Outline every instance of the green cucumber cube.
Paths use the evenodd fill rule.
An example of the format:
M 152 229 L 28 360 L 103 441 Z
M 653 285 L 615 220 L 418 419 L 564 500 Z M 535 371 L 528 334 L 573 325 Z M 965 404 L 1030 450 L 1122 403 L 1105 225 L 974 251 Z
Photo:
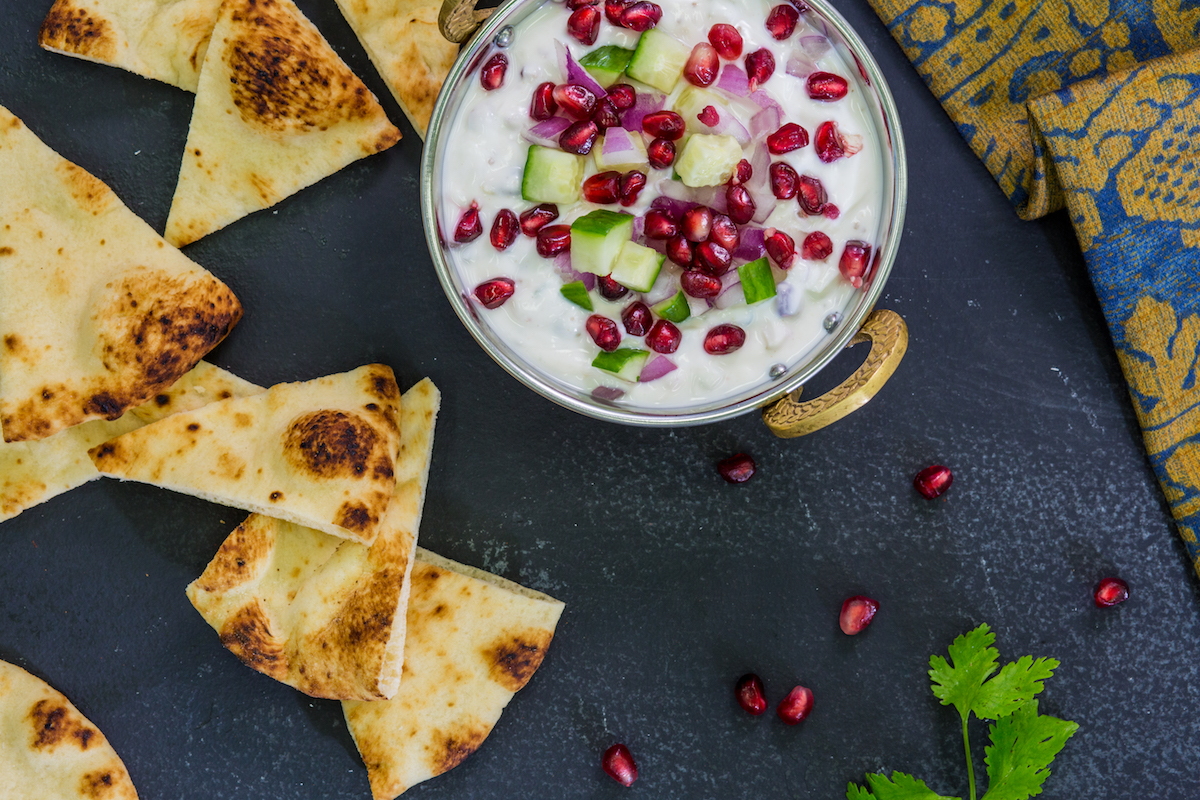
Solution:
M 665 256 L 652 249 L 627 240 L 622 245 L 611 270 L 610 277 L 622 285 L 636 292 L 647 292 L 652 288 L 665 260 Z
M 631 240 L 634 217 L 626 213 L 597 209 L 575 220 L 571 225 L 571 265 L 574 270 L 602 276 L 609 274 L 622 246 Z
M 688 137 L 675 164 L 675 169 L 684 185 L 695 188 L 722 185 L 728 182 L 743 157 L 743 150 L 735 137 L 727 135 L 694 134 Z
M 646 147 L 641 134 L 636 132 L 631 134 L 623 129 L 615 128 L 599 138 L 591 150 L 598 172 L 613 170 L 624 173 L 633 170 L 648 172 L 649 164 Z M 605 159 L 603 152 L 606 136 L 622 136 L 631 144 L 633 149 Z
M 617 82 L 624 73 L 635 51 L 614 45 L 606 45 L 591 51 L 579 59 L 579 63 L 601 86 L 606 88 Z
M 626 69 L 628 75 L 665 93 L 671 93 L 680 77 L 691 52 L 689 47 L 671 36 L 655 28 L 651 28 L 642 34 Z
M 522 182 L 522 197 L 527 201 L 537 203 L 547 202 L 568 204 L 579 201 L 585 166 L 585 157 L 538 145 L 529 146 Z
M 753 304 L 775 296 L 777 292 L 774 278 L 769 262 L 765 256 L 754 261 L 749 262 L 738 267 L 738 271 L 744 296 L 747 304 Z
M 593 311 L 593 306 L 590 296 L 586 287 L 582 281 L 573 281 L 561 287 L 560 292 L 566 299 L 588 311 Z
M 610 372 L 620 379 L 630 382 L 636 382 L 650 355 L 649 351 L 630 348 L 620 348 L 611 352 L 599 352 L 593 361 L 591 366 Z
M 681 323 L 691 316 L 690 308 L 686 294 L 681 290 L 673 296 L 652 306 L 651 309 L 656 315 L 673 323 Z

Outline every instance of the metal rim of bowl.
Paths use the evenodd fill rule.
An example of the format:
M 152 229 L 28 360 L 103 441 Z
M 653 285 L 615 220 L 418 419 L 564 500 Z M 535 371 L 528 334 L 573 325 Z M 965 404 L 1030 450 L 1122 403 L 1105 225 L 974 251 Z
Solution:
M 586 400 L 554 385 L 552 375 L 539 379 L 540 371 L 525 362 L 497 337 L 490 337 L 454 279 L 454 272 L 443 251 L 434 202 L 434 174 L 442 125 L 456 87 L 478 63 L 499 31 L 511 23 L 510 18 L 524 5 L 527 14 L 542 4 L 528 0 L 505 0 L 463 46 L 435 102 L 422 153 L 420 187 L 423 225 L 427 244 L 438 278 L 454 311 L 475 340 L 496 363 L 525 386 L 561 406 L 595 419 L 642 427 L 690 426 L 729 419 L 769 404 L 798 389 L 846 348 L 879 298 L 895 260 L 903 227 L 907 198 L 906 153 L 897 108 L 881 70 L 857 33 L 825 0 L 805 0 L 836 32 L 854 57 L 878 103 L 879 119 L 888 140 L 892 170 L 892 208 L 886 224 L 879 227 L 884 246 L 878 257 L 867 289 L 828 339 L 775 385 L 732 400 L 718 401 L 694 410 L 630 410 L 594 397 Z

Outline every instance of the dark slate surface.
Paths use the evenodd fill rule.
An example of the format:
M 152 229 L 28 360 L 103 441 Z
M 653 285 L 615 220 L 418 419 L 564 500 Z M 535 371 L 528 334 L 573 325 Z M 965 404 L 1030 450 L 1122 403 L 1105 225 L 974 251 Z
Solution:
M 800 440 L 775 440 L 755 417 L 673 431 L 625 429 L 576 416 L 532 394 L 492 364 L 457 323 L 437 284 L 420 232 L 416 180 L 420 146 L 331 1 L 299 3 L 377 94 L 406 134 L 401 144 L 188 248 L 188 254 L 231 284 L 248 308 L 244 321 L 211 358 L 258 384 L 316 377 L 378 359 L 394 366 L 404 387 L 430 375 L 444 393 L 421 541 L 436 551 L 562 598 L 568 607 L 544 667 L 511 705 L 484 748 L 453 772 L 411 790 L 411 798 L 619 798 L 626 791 L 602 775 L 598 754 L 615 740 L 629 744 L 642 769 L 633 794 L 656 798 L 837 798 L 866 772 L 897 769 L 921 775 L 944 795 L 967 792 L 957 717 L 930 695 L 927 657 L 981 621 L 995 627 L 1002 656 L 1053 655 L 1064 663 L 1043 694 L 1042 710 L 1075 720 L 1081 728 L 1059 757 L 1042 797 L 1197 797 L 1200 750 L 1197 586 L 1144 456 L 1133 413 L 1068 220 L 1020 222 L 863 0 L 837 2 L 874 51 L 896 94 L 909 148 L 911 185 L 904 244 L 880 305 L 901 312 L 911 329 L 910 354 L 877 399 L 844 422 Z M 148 487 L 100 480 L 20 515 L 0 528 L 0 653 L 64 691 L 111 739 L 145 798 L 367 798 L 369 785 L 335 702 L 311 700 L 237 663 L 182 594 L 242 513 Z M 0 100 L 56 149 L 108 182 L 134 210 L 162 230 L 191 111 L 190 95 L 119 71 L 43 52 L 35 44 L 44 1 L 6 3 L 0 19 Z M 731 695 L 733 681 L 749 669 L 763 676 L 772 705 L 797 681 L 816 692 L 815 713 L 797 729 L 740 712 Z M 883 606 L 873 626 L 855 639 L 842 636 L 835 620 L 844 596 L 872 594 Z M 945 498 L 929 503 L 913 493 L 911 475 L 933 461 L 950 465 L 957 479 Z M 728 486 L 714 473 L 714 461 L 739 449 L 753 453 L 761 471 L 748 485 Z M 1091 606 L 1093 584 L 1110 572 L 1129 580 L 1133 598 L 1113 611 Z M 838 360 L 814 382 L 828 387 L 853 369 L 862 349 Z M 972 727 L 980 775 L 985 730 Z

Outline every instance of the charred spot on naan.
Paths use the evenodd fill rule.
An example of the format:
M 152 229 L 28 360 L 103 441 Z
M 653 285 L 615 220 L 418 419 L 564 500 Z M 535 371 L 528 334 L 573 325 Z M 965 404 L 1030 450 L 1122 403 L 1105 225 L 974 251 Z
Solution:
M 35 750 L 52 751 L 61 746 L 73 746 L 84 752 L 91 746 L 104 741 L 99 731 L 64 702 L 51 699 L 42 699 L 33 704 L 27 716 L 31 729 L 31 747 Z
M 127 797 L 131 796 L 127 788 L 129 780 L 127 774 L 122 770 L 105 769 L 86 773 L 81 777 L 78 796 L 98 800 L 106 800 L 110 798 Z
M 302 415 L 292 421 L 284 435 L 284 455 L 293 465 L 319 478 L 367 478 L 384 481 L 394 476 L 394 463 L 385 441 L 371 423 L 356 414 L 338 410 L 326 409 Z M 364 507 L 362 511 L 343 506 L 344 513 L 348 519 L 369 510 Z
M 275 543 L 274 526 L 269 520 L 258 515 L 251 515 L 236 528 L 225 540 L 208 566 L 196 582 L 197 589 L 210 593 L 227 591 L 253 579 L 267 564 Z
M 451 729 L 434 731 L 431 737 L 432 744 L 427 753 L 429 765 L 434 775 L 440 775 L 459 765 L 480 747 L 490 732 L 492 726 L 481 721 L 476 720 L 462 722 Z
M 111 61 L 116 55 L 117 45 L 116 38 L 108 22 L 90 15 L 87 9 L 76 5 L 70 0 L 57 0 L 48 13 L 39 31 L 39 43 L 42 47 L 69 52 L 103 61 Z
M 482 654 L 489 667 L 489 675 L 494 681 L 510 691 L 515 692 L 523 688 L 540 666 L 552 638 L 552 632 L 542 629 L 532 629 L 519 633 L 505 636 L 491 646 L 484 649 Z
M 59 162 L 55 169 L 57 175 L 80 209 L 94 216 L 98 216 L 111 208 L 119 202 L 115 195 L 107 185 L 86 171 L 74 164 L 64 160 Z
M 282 642 L 271 632 L 268 618 L 258 601 L 254 599 L 250 604 L 238 610 L 228 621 L 219 633 L 221 643 L 247 665 L 278 680 L 283 680 L 287 675 L 287 667 Z

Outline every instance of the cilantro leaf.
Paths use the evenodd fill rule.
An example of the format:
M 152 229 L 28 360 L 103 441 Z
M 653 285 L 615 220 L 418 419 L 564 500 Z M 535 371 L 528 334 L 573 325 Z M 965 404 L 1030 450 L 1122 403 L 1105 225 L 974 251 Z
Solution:
M 869 792 L 851 783 L 851 791 L 858 790 L 859 794 L 855 795 L 848 791 L 847 800 L 959 800 L 959 798 L 944 797 L 929 789 L 923 781 L 905 773 L 893 772 L 890 779 L 880 774 L 866 774 L 866 780 L 870 788 Z
M 941 656 L 931 656 L 929 673 L 932 683 L 932 691 L 941 701 L 943 705 L 955 705 L 964 721 L 983 692 L 983 682 L 997 670 L 999 653 L 996 649 L 990 646 L 996 639 L 986 622 L 973 630 L 956 638 L 948 649 L 953 663 L 953 667 Z
M 877 798 L 866 789 L 852 782 L 848 784 L 847 793 L 847 800 L 877 800 Z
M 1029 701 L 1044 688 L 1042 681 L 1052 676 L 1059 663 L 1055 658 L 1040 658 L 1035 661 L 1031 656 L 1023 656 L 1017 661 L 1005 665 L 995 677 L 983 684 L 982 689 L 971 709 L 979 718 L 994 720 L 1007 716 Z
M 983 800 L 1024 800 L 1040 793 L 1043 782 L 1050 776 L 1049 765 L 1078 727 L 1076 723 L 1037 713 L 1037 701 L 1030 700 L 991 726 L 991 744 L 985 748 L 985 761 L 989 778 L 989 786 Z

